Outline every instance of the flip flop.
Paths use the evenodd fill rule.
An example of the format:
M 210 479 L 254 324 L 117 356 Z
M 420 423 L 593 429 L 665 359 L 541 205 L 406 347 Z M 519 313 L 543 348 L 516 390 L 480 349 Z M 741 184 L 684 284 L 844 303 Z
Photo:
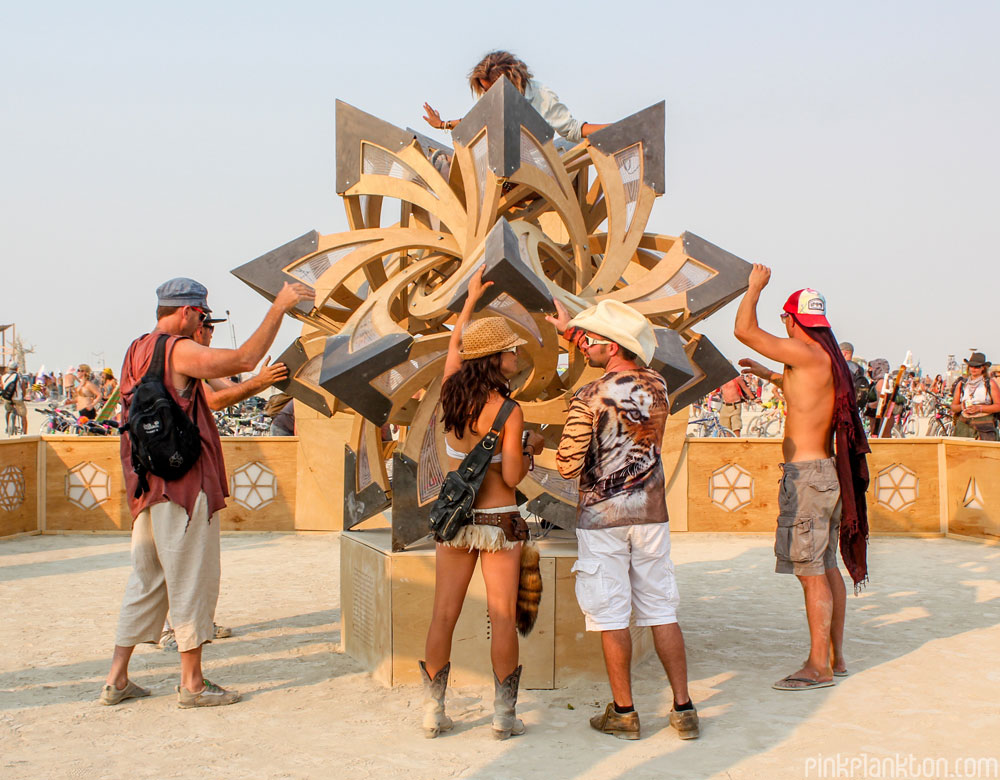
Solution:
M 846 669 L 842 671 L 833 671 L 833 676 L 836 677 L 841 677 L 841 678 L 849 676 L 849 670 Z
M 833 687 L 836 684 L 832 681 L 818 681 L 808 678 L 787 676 L 772 685 L 773 689 L 785 691 L 794 691 L 809 690 L 817 688 Z M 790 685 L 787 683 L 805 683 L 804 685 L 796 686 Z

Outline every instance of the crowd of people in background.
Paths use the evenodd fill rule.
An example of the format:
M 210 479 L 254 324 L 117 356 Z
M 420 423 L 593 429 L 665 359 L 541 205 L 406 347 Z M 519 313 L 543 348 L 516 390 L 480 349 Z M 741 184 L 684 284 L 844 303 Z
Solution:
M 95 372 L 86 362 L 59 372 L 22 372 L 17 365 L 0 366 L 0 389 L 4 388 L 5 430 L 8 436 L 30 433 L 117 433 L 116 424 L 121 415 L 118 379 L 110 366 Z M 222 435 L 256 435 L 291 436 L 295 434 L 294 405 L 286 393 L 276 393 L 267 401 L 257 395 L 269 389 L 274 383 L 287 377 L 287 371 L 282 364 L 269 365 L 265 363 L 260 373 L 241 382 L 239 376 L 219 381 L 219 387 L 210 389 L 221 401 L 213 406 Z M 28 403 L 43 407 L 48 412 L 57 411 L 67 428 L 28 430 Z M 213 321 L 203 326 L 205 334 L 198 343 L 209 341 Z
M 997 423 L 1000 418 L 1000 366 L 993 366 L 982 352 L 976 351 L 960 366 L 956 363 L 944 374 L 924 373 L 919 366 L 892 366 L 885 357 L 866 360 L 855 357 L 853 344 L 842 342 L 840 346 L 854 381 L 858 406 L 870 437 L 901 437 L 918 435 L 917 417 L 927 420 L 919 429 L 923 435 L 960 437 L 994 441 L 1000 440 Z M 765 426 L 752 424 L 754 416 L 775 408 L 784 414 L 784 400 L 779 387 L 744 370 L 742 373 L 709 394 L 692 409 L 693 426 L 691 435 L 760 436 L 779 435 L 781 426 L 773 426 L 765 433 Z M 877 416 L 883 421 L 876 433 L 870 428 Z M 754 426 L 748 432 L 748 423 Z
M 879 410 L 880 398 L 889 408 L 883 436 L 917 436 L 916 417 L 928 418 L 927 435 L 954 436 L 994 441 L 999 439 L 997 422 L 1000 415 L 1000 366 L 994 366 L 978 350 L 961 366 L 942 374 L 923 373 L 919 366 L 903 369 L 896 392 L 891 394 L 899 369 L 884 358 L 865 360 L 855 357 L 853 345 L 844 341 L 840 346 L 854 379 L 860 409 L 868 427 Z M 83 421 L 118 418 L 118 380 L 109 366 L 95 372 L 89 364 L 82 363 L 60 372 L 22 372 L 17 365 L 0 366 L 5 408 L 5 430 L 11 435 L 27 432 L 27 403 L 47 403 L 58 406 Z M 745 436 L 778 435 L 781 425 L 747 427 L 753 414 L 768 413 L 784 416 L 784 400 L 779 387 L 745 371 L 715 390 L 693 407 L 694 416 L 710 415 L 724 435 Z M 274 436 L 294 436 L 294 403 L 286 393 L 277 393 L 250 411 L 262 420 L 257 433 Z M 223 435 L 236 433 L 223 425 Z M 703 424 L 694 433 L 707 430 Z

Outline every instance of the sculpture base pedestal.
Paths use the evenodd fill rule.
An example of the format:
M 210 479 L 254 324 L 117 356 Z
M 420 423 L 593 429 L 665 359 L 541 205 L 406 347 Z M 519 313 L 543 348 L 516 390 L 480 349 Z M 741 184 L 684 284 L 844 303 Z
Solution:
M 420 683 L 417 661 L 422 658 L 433 605 L 435 574 L 434 544 L 428 540 L 405 552 L 392 552 L 390 529 L 343 532 L 341 539 L 341 595 L 344 645 L 346 653 L 370 670 L 375 678 L 388 686 Z M 536 625 L 528 637 L 520 639 L 520 662 L 524 667 L 522 687 L 551 690 L 577 680 L 605 681 L 606 677 L 599 633 L 587 632 L 575 597 L 572 567 L 576 560 L 576 539 L 539 541 L 543 595 Z M 455 685 L 488 685 L 493 681 L 490 660 L 490 626 L 486 605 L 485 588 L 478 563 L 453 638 L 451 682 Z M 650 629 L 633 627 L 633 664 L 637 664 L 653 652 Z

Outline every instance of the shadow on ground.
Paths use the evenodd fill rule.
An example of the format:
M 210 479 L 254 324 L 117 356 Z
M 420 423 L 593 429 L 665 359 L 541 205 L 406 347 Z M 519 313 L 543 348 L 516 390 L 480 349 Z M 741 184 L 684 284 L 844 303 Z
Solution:
M 771 547 L 760 545 L 731 559 L 702 561 L 676 566 L 682 597 L 680 618 L 686 641 L 694 699 L 702 714 L 702 738 L 682 743 L 666 721 L 671 697 L 665 675 L 655 656 L 634 668 L 634 692 L 643 727 L 643 739 L 672 740 L 675 744 L 654 759 L 641 762 L 614 758 L 632 744 L 593 732 L 594 744 L 604 749 L 587 757 L 569 753 L 560 765 L 559 778 L 587 775 L 600 763 L 602 779 L 665 776 L 696 766 L 699 778 L 721 774 L 747 758 L 773 750 L 816 714 L 834 688 L 782 693 L 771 689 L 771 683 L 798 669 L 809 650 L 801 588 L 794 576 L 774 574 Z M 849 595 L 845 652 L 851 676 L 838 684 L 862 684 L 865 671 L 912 653 L 927 643 L 1000 624 L 1000 550 L 951 539 L 874 539 L 869 552 L 871 582 L 858 598 Z M 573 729 L 590 729 L 586 722 L 598 707 L 581 707 L 558 716 Z M 467 775 L 478 780 L 512 776 L 501 758 Z M 915 704 L 925 695 L 914 681 L 900 679 L 900 686 L 912 685 Z M 550 777 L 550 771 L 541 767 L 517 777 Z M 713 751 L 712 744 L 722 738 L 726 743 L 725 751 Z M 605 684 L 603 696 L 611 696 Z

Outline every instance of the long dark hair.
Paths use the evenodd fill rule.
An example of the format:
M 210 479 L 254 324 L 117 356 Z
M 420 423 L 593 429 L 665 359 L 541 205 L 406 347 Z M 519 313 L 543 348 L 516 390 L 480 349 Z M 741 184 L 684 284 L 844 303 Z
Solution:
M 441 399 L 445 432 L 455 431 L 457 438 L 462 439 L 467 430 L 475 431 L 475 425 L 492 392 L 496 392 L 506 399 L 510 396 L 509 384 L 501 369 L 502 353 L 495 353 L 484 357 L 463 360 L 460 369 L 448 378 L 442 386 Z

